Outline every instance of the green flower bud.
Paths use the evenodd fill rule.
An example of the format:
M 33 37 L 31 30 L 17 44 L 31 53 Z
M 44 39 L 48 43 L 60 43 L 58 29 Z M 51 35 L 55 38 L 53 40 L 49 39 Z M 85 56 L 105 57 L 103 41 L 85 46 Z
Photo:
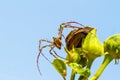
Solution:
M 80 56 L 81 52 L 81 48 L 74 48 L 73 46 L 72 50 L 68 51 L 66 47 L 65 50 L 67 54 L 66 59 L 66 63 L 69 63 L 67 64 L 72 63 L 74 63 L 72 62 L 77 63 L 80 61 L 81 57 Z
M 115 34 L 117 35 L 114 35 L 105 40 L 104 45 L 105 52 L 109 52 L 107 53 L 110 54 L 113 59 L 115 59 L 115 60 L 120 58 L 120 34 Z
M 82 45 L 82 49 L 85 54 L 90 58 L 96 58 L 96 57 L 104 55 L 104 49 L 103 45 L 99 40 L 96 34 L 96 30 L 94 27 L 94 29 L 90 31 L 84 40 Z

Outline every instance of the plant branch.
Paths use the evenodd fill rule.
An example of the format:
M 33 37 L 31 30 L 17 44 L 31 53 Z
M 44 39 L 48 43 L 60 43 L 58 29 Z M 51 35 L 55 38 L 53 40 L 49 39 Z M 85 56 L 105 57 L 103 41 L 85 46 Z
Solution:
M 100 76 L 104 70 L 107 66 L 113 59 L 111 56 L 112 55 L 107 54 L 104 59 L 103 62 L 100 67 L 94 75 L 90 80 L 97 80 Z

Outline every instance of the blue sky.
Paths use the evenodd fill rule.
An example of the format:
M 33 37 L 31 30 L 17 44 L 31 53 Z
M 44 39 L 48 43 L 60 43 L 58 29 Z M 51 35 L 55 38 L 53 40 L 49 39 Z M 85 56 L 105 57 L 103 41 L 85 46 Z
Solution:
M 38 40 L 42 38 L 47 39 L 52 41 L 52 36 L 57 36 L 59 25 L 64 22 L 72 21 L 76 21 L 81 23 L 85 25 L 91 26 L 97 28 L 97 33 L 99 38 L 102 42 L 108 37 L 113 34 L 120 33 L 120 2 L 119 0 L 67 0 L 1 0 L 0 3 L 0 80 L 62 80 L 61 76 L 58 74 L 51 64 L 50 64 L 42 57 L 41 56 L 40 63 L 40 68 L 43 75 L 42 78 L 39 74 L 36 67 L 36 57 L 38 53 Z M 99 79 L 100 80 L 119 80 L 120 78 L 119 73 L 120 75 L 120 64 L 116 65 L 114 65 L 114 61 L 110 63 L 110 64 L 106 69 L 103 74 Z M 102 60 L 102 58 L 98 58 L 94 63 L 92 67 L 92 75 L 96 70 L 99 66 Z M 52 55 L 49 55 L 48 49 L 47 49 L 42 52 L 51 59 Z M 60 51 L 56 51 L 61 55 L 66 53 L 62 50 Z

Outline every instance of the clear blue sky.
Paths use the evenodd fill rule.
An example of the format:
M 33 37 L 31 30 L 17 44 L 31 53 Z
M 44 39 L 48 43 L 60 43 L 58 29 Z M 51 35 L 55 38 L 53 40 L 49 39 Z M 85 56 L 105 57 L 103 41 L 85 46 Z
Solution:
M 64 22 L 71 21 L 76 21 L 82 23 L 82 24 L 91 26 L 97 28 L 97 33 L 99 38 L 102 42 L 109 36 L 113 34 L 120 33 L 120 1 L 118 0 L 1 0 L 0 3 L 0 80 L 62 80 L 61 76 L 58 74 L 51 64 L 49 64 L 42 56 L 40 60 L 40 65 L 41 71 L 43 75 L 42 78 L 39 74 L 36 67 L 36 57 L 38 53 L 38 42 L 40 38 L 51 40 L 53 36 L 57 36 L 59 25 Z M 119 73 L 120 75 L 120 64 L 114 66 L 114 62 L 110 62 L 112 63 L 108 66 L 99 80 L 119 80 L 120 78 Z M 93 67 L 92 65 L 92 74 L 98 67 L 102 60 L 102 58 L 95 60 Z M 46 56 L 50 56 L 47 58 L 51 58 L 51 55 L 49 55 L 48 49 L 43 52 Z M 66 53 L 63 51 L 57 51 L 61 55 Z

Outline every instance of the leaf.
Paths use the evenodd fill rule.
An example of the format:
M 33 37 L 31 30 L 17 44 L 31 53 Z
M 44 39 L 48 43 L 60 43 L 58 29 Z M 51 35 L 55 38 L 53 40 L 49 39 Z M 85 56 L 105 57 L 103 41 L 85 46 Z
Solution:
M 65 77 L 67 73 L 66 69 L 66 65 L 63 60 L 56 58 L 55 58 L 52 63 L 52 64 L 55 68 L 60 74 L 65 80 Z
M 82 76 L 88 77 L 90 74 L 90 70 L 88 69 L 89 68 L 85 69 L 79 64 L 75 63 L 70 63 L 69 66 L 75 71 Z

